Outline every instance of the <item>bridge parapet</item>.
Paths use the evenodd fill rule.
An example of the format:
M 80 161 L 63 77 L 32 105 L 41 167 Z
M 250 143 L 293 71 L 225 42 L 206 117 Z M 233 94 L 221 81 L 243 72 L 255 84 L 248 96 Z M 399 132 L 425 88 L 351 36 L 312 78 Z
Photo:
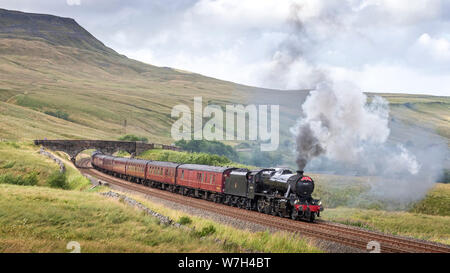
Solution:
M 141 153 L 147 150 L 158 148 L 163 149 L 181 151 L 179 147 L 169 145 L 150 143 L 123 141 L 94 140 L 93 140 L 35 140 L 34 143 L 36 145 L 40 145 L 52 150 L 57 151 L 61 151 L 65 152 L 70 156 L 71 160 L 75 163 L 75 159 L 78 154 L 84 150 L 91 149 L 95 149 L 101 151 L 102 153 L 111 155 L 118 151 L 125 151 L 129 153 L 133 156 Z

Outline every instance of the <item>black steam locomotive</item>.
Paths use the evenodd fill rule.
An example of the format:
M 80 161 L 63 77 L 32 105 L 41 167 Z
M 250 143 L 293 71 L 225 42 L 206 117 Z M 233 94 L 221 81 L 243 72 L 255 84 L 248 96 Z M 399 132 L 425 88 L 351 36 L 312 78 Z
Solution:
M 233 170 L 225 180 L 225 192 L 235 196 L 247 197 L 252 205 L 249 209 L 254 209 L 260 212 L 268 214 L 277 215 L 281 217 L 290 217 L 295 220 L 300 219 L 308 220 L 313 222 L 316 216 L 320 216 L 320 212 L 324 210 L 320 201 L 311 197 L 314 190 L 314 181 L 308 176 L 304 176 L 302 171 L 298 171 L 294 173 L 288 169 L 280 168 L 275 169 L 264 169 L 252 171 L 244 169 Z
M 314 190 L 314 181 L 308 176 L 304 176 L 302 171 L 294 173 L 288 169 L 281 168 L 253 170 L 193 164 L 180 164 L 168 162 L 132 159 L 109 156 L 96 152 L 92 155 L 92 165 L 95 169 L 120 178 L 147 186 L 162 189 L 181 194 L 241 208 L 258 211 L 263 213 L 296 219 L 303 219 L 313 222 L 323 209 L 320 201 L 312 198 L 312 194 Z

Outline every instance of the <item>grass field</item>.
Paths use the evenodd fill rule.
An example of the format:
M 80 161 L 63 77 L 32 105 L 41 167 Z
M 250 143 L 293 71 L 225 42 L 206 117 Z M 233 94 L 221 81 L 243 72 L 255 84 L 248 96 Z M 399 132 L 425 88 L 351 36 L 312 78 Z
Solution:
M 211 103 L 222 105 L 231 103 L 275 103 L 281 105 L 280 114 L 282 141 L 289 137 L 288 128 L 293 125 L 299 114 L 299 106 L 308 93 L 302 91 L 294 92 L 258 89 L 206 77 L 192 73 L 184 73 L 173 69 L 156 67 L 128 59 L 121 55 L 111 53 L 107 54 L 89 50 L 64 46 L 50 45 L 41 40 L 0 38 L 0 138 L 15 140 L 28 140 L 36 138 L 89 138 L 114 139 L 126 133 L 148 137 L 153 142 L 171 143 L 170 132 L 171 124 L 176 120 L 170 117 L 173 105 L 184 104 L 192 107 L 194 96 L 202 96 L 204 105 Z M 393 117 L 406 123 L 417 125 L 418 121 L 426 130 L 435 131 L 449 139 L 449 97 L 422 96 L 401 94 L 381 94 L 391 102 L 391 113 Z M 68 115 L 68 120 L 54 117 L 45 113 L 59 111 Z
M 205 239 L 199 240 L 198 235 L 174 228 L 162 226 L 154 219 L 126 206 L 120 202 L 97 196 L 99 189 L 89 190 L 91 183 L 66 161 L 66 171 L 69 190 L 51 189 L 46 181 L 52 173 L 58 172 L 58 165 L 46 157 L 38 153 L 39 148 L 28 142 L 5 142 L 0 142 L 0 175 L 22 176 L 35 172 L 38 179 L 36 186 L 19 186 L 0 183 L 0 252 L 68 252 L 65 247 L 69 241 L 76 241 L 81 244 L 82 252 L 237 252 L 246 251 L 269 252 L 319 252 L 309 241 L 283 233 L 253 232 L 240 230 L 208 220 L 192 216 L 154 204 L 147 200 L 141 201 L 149 207 L 177 221 L 184 216 L 191 219 L 189 226 L 199 231 L 212 225 L 216 230 L 214 234 Z M 66 155 L 59 152 L 55 153 L 64 160 Z
M 340 208 L 328 209 L 323 213 L 323 219 L 364 228 L 371 230 L 378 231 L 390 234 L 407 236 L 422 239 L 429 240 L 446 244 L 450 244 L 450 217 L 444 216 L 431 215 L 408 212 L 391 212 L 380 210 L 373 210 L 350 208 L 338 207 Z
M 448 244 L 450 244 L 450 184 L 437 183 L 422 200 L 417 203 L 411 205 L 407 211 L 389 211 L 383 210 L 383 204 L 375 202 L 371 203 L 370 199 L 365 199 L 361 201 L 358 196 L 365 191 L 366 187 L 363 182 L 356 179 L 347 178 L 348 183 L 342 182 L 343 177 L 327 176 L 322 175 L 316 193 L 323 201 L 327 206 L 326 210 L 322 215 L 324 219 L 365 228 L 372 230 L 398 235 L 408 236 Z M 356 205 L 361 208 L 350 207 Z
M 99 207 L 101 202 L 88 191 L 90 184 L 78 171 L 66 163 L 70 190 L 66 191 L 50 189 L 46 183 L 48 176 L 59 169 L 55 163 L 38 153 L 38 148 L 28 142 L 0 142 L 0 151 L 2 155 L 0 165 L 0 175 L 11 174 L 18 176 L 33 172 L 38 172 L 38 187 L 16 186 L 0 184 L 0 194 L 4 203 L 0 203 L 4 224 L 3 234 L 6 239 L 0 242 L 3 246 L 0 250 L 9 252 L 14 251 L 64 251 L 65 244 L 62 240 L 53 243 L 49 243 L 50 238 L 61 236 L 65 232 L 72 234 L 65 228 L 60 235 L 57 228 L 46 226 L 49 215 L 54 214 L 56 218 L 61 219 L 61 225 L 75 226 L 79 232 L 87 234 L 93 232 L 90 228 L 78 226 L 60 215 L 70 215 L 72 210 L 94 207 L 98 214 L 101 214 Z M 450 184 L 439 184 L 420 202 L 415 205 L 410 212 L 398 211 L 390 212 L 379 209 L 364 209 L 348 207 L 358 194 L 367 190 L 363 178 L 352 178 L 334 175 L 312 174 L 313 178 L 317 181 L 315 196 L 321 198 L 326 207 L 326 211 L 322 215 L 325 219 L 393 234 L 405 235 L 449 244 L 450 228 L 449 204 Z M 293 242 L 288 234 L 251 233 L 239 230 L 152 203 L 138 196 L 133 196 L 152 209 L 176 220 L 188 216 L 192 221 L 191 226 L 199 230 L 210 225 L 214 225 L 216 232 L 215 236 L 226 243 L 217 249 L 193 245 L 191 250 L 182 248 L 178 251 L 238 251 L 244 249 L 265 252 L 308 252 L 317 250 L 306 241 L 296 238 Z M 118 249 L 120 239 L 114 239 L 103 247 L 104 236 L 94 236 L 85 242 L 88 251 L 161 251 L 161 248 L 152 248 L 147 245 L 135 242 L 133 238 L 146 238 L 132 235 L 129 243 Z M 44 213 L 35 212 L 35 218 L 26 215 L 20 218 L 21 214 L 7 205 L 15 204 L 22 208 L 22 201 L 27 204 L 23 209 L 30 211 L 27 206 L 34 206 L 36 210 L 49 211 Z M 53 206 L 59 202 L 67 204 L 66 198 L 79 199 L 79 204 L 83 203 L 83 207 L 72 208 L 65 206 Z M 84 218 L 76 219 L 92 228 L 93 230 L 104 225 L 103 220 L 88 221 Z M 33 222 L 28 229 L 19 225 L 19 218 L 28 223 Z M 33 239 L 39 232 L 45 232 L 45 238 Z M 27 199 L 28 194 L 35 196 L 60 196 L 58 197 L 39 197 Z M 165 151 L 153 151 L 146 154 L 161 155 Z M 38 218 L 44 223 L 32 233 L 31 227 L 40 226 Z M 25 240 L 32 242 L 29 246 L 21 245 Z M 82 198 L 93 198 L 91 203 Z M 107 236 L 116 236 L 112 230 Z M 108 205 L 104 213 L 110 214 Z M 19 231 L 24 235 L 15 238 Z M 65 154 L 57 153 L 60 157 L 65 158 Z M 173 244 L 181 243 L 174 239 Z M 28 240 L 23 237 L 31 236 Z M 18 200 L 11 200 L 12 196 Z M 19 226 L 19 230 L 12 231 Z M 165 249 L 172 249 L 168 245 Z M 153 225 L 151 220 L 148 225 Z
M 47 186 L 47 180 L 52 173 L 59 171 L 59 166 L 52 160 L 38 153 L 39 148 L 30 142 L 0 142 L 0 175 L 11 175 L 15 177 L 25 176 L 31 173 L 37 173 L 37 186 Z M 70 189 L 83 190 L 87 189 L 91 185 L 88 179 L 81 175 L 78 170 L 74 168 L 72 164 L 65 164 L 66 168 L 66 173 L 68 188 Z
M 433 215 L 450 216 L 450 184 L 436 184 L 436 186 L 429 192 L 425 198 L 413 206 L 412 210 L 414 212 L 428 214 Z
M 0 252 L 70 252 L 66 248 L 67 242 L 76 241 L 81 245 L 81 252 L 238 252 L 246 251 L 269 252 L 318 252 L 319 250 L 303 239 L 283 233 L 272 234 L 267 232 L 254 233 L 240 230 L 196 217 L 190 217 L 191 221 L 188 225 L 200 231 L 205 227 L 213 226 L 215 231 L 204 237 L 200 241 L 199 233 L 160 224 L 156 218 L 149 216 L 118 201 L 101 197 L 95 192 L 66 191 L 55 189 L 37 187 L 6 185 L 0 184 Z M 158 210 L 175 219 L 185 216 L 178 212 L 160 207 Z M 158 206 L 145 201 L 143 202 L 153 209 Z

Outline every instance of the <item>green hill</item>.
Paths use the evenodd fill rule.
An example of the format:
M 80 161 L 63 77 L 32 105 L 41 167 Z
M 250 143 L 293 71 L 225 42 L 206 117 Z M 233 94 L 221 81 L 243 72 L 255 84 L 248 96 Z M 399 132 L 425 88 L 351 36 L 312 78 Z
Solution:
M 211 103 L 222 105 L 231 103 L 280 104 L 281 138 L 281 149 L 288 151 L 289 146 L 286 141 L 293 141 L 288 131 L 299 115 L 299 106 L 307 95 L 307 91 L 285 91 L 256 88 L 237 84 L 170 68 L 153 66 L 130 59 L 107 47 L 72 19 L 48 15 L 25 13 L 0 9 L 0 138 L 11 140 L 28 140 L 38 138 L 83 138 L 114 139 L 125 134 L 133 134 L 146 137 L 153 142 L 171 143 L 170 130 L 173 120 L 170 115 L 173 106 L 181 103 L 192 106 L 194 96 L 202 96 L 204 105 Z M 383 94 L 391 103 L 392 120 L 419 127 L 433 134 L 437 133 L 450 139 L 449 97 L 422 96 L 398 94 Z M 403 129 L 397 122 L 392 124 L 394 141 L 403 139 Z

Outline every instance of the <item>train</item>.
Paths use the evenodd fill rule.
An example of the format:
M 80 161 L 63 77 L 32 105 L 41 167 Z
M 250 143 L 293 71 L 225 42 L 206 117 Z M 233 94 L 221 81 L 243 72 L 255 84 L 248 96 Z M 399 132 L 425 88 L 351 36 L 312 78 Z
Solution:
M 321 201 L 312 197 L 314 190 L 314 180 L 309 176 L 305 176 L 303 171 L 294 172 L 287 168 L 268 168 L 253 170 L 244 168 L 222 167 L 194 164 L 182 164 L 169 162 L 117 157 L 103 154 L 97 151 L 92 154 L 91 161 L 93 168 L 104 173 L 132 182 L 196 198 L 200 198 L 210 201 L 240 208 L 292 219 L 314 222 L 316 217 L 320 217 L 320 213 L 324 210 Z

